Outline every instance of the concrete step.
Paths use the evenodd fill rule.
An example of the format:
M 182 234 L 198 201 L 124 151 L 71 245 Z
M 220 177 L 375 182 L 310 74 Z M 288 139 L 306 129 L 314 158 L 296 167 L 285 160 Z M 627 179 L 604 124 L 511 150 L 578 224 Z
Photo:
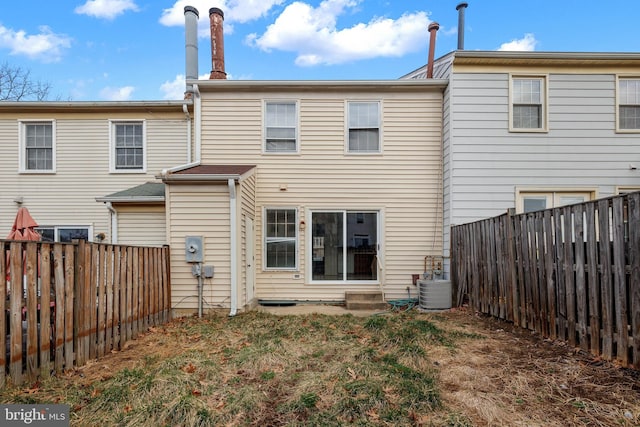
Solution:
M 383 310 L 388 308 L 388 304 L 384 300 L 383 293 L 379 291 L 347 291 L 345 294 L 345 307 L 350 310 Z

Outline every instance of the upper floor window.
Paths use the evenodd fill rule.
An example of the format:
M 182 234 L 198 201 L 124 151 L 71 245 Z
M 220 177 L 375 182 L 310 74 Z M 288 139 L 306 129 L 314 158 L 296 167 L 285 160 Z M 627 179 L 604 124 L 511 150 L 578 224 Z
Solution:
M 33 122 L 21 122 L 21 157 L 20 170 L 23 172 L 55 172 L 55 121 L 35 121 Z
M 265 269 L 297 269 L 297 216 L 296 209 L 290 208 L 280 208 L 278 209 L 265 209 L 265 258 L 264 263 Z
M 297 105 L 295 101 L 279 101 L 275 102 L 265 102 L 265 142 L 264 151 L 270 153 L 293 153 L 297 152 Z
M 618 81 L 618 128 L 621 130 L 640 130 L 640 78 L 620 78 Z
M 380 103 L 376 101 L 372 102 L 353 101 L 348 103 L 348 116 L 347 120 L 348 126 L 348 152 L 357 153 L 376 153 L 380 152 Z
M 542 77 L 513 77 L 511 83 L 511 130 L 518 131 L 544 131 L 546 128 L 546 98 L 545 79 Z
M 145 172 L 145 125 L 143 121 L 111 121 L 112 142 L 112 151 L 111 172 Z

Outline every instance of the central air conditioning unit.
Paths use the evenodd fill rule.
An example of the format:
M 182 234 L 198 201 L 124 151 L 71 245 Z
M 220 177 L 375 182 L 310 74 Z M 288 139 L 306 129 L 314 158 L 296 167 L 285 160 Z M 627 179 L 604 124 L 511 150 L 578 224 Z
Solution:
M 417 282 L 419 293 L 419 308 L 426 310 L 439 310 L 450 309 L 452 306 L 452 293 L 451 280 L 433 279 L 430 280 L 426 279 L 424 280 L 418 280 Z

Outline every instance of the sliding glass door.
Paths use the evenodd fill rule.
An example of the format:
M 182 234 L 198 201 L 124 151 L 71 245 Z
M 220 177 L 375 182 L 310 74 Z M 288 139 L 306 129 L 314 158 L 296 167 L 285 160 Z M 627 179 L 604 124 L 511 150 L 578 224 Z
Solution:
M 342 210 L 338 211 L 312 211 L 312 281 L 376 281 L 378 277 L 378 211 L 353 211 Z

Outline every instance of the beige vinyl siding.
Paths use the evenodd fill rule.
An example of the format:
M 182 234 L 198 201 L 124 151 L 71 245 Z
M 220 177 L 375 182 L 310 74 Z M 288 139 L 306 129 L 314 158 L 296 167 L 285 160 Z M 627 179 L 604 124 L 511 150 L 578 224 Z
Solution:
M 12 201 L 17 197 L 23 197 L 23 205 L 29 209 L 37 222 L 42 225 L 74 225 L 93 226 L 93 234 L 104 232 L 110 242 L 110 227 L 109 212 L 103 203 L 96 202 L 94 198 L 103 196 L 154 180 L 156 175 L 163 169 L 186 162 L 186 122 L 182 113 L 150 113 L 78 113 L 28 114 L 16 115 L 0 114 L 0 180 L 2 187 L 0 194 L 0 230 L 10 230 L 18 206 Z M 147 173 L 129 173 L 109 174 L 109 119 L 135 119 L 146 120 L 147 140 Z M 19 119 L 56 120 L 56 174 L 18 174 L 19 136 Z
M 116 207 L 118 214 L 118 243 L 128 245 L 161 246 L 167 244 L 165 210 L 164 206 L 154 206 L 142 205 L 140 206 L 126 206 Z
M 256 297 L 263 299 L 342 300 L 345 290 L 376 290 L 378 285 L 350 284 L 333 285 L 310 283 L 306 259 L 311 209 L 375 210 L 380 212 L 379 223 L 383 265 L 379 278 L 389 299 L 406 297 L 406 287 L 411 284 L 411 275 L 422 272 L 425 256 L 442 254 L 441 154 L 442 92 L 438 89 L 414 92 L 338 93 L 333 92 L 272 94 L 268 93 L 203 93 L 203 163 L 257 164 L 256 197 Z M 299 220 L 307 221 L 305 227 L 298 227 L 299 271 L 264 271 L 262 266 L 264 241 L 262 220 L 264 207 L 297 207 Z M 297 155 L 262 154 L 262 99 L 297 99 L 300 108 L 299 151 Z M 382 153 L 359 155 L 345 153 L 345 109 L 347 100 L 364 100 L 381 101 L 382 117 Z
M 166 204 L 171 206 L 167 219 L 167 228 L 171 243 L 172 307 L 176 310 L 197 310 L 198 299 L 197 278 L 192 275 L 191 265 L 185 261 L 185 236 L 203 236 L 205 248 L 204 253 L 204 265 L 211 265 L 215 268 L 214 279 L 204 279 L 203 289 L 204 309 L 229 307 L 230 295 L 230 256 L 229 193 L 226 182 L 221 185 L 166 185 Z

